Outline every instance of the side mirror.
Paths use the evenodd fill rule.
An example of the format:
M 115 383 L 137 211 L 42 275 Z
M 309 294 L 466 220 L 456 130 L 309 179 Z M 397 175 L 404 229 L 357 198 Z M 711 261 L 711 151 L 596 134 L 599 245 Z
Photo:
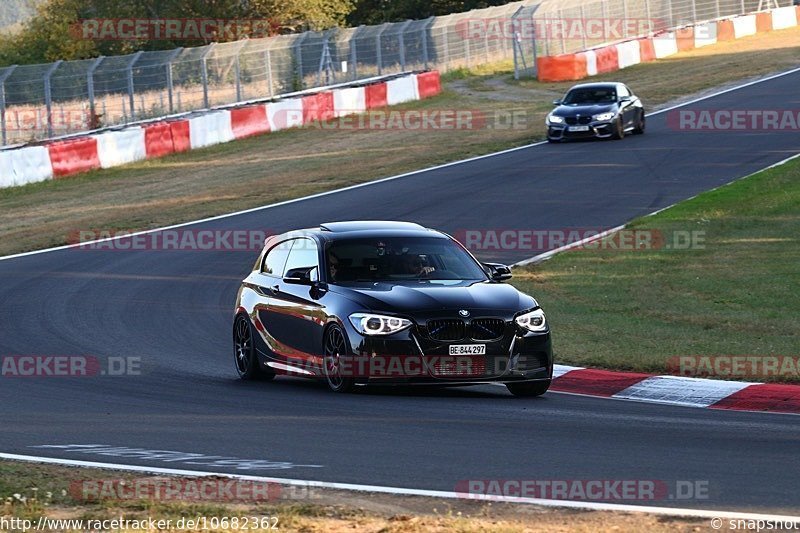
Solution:
M 314 286 L 318 280 L 318 271 L 317 267 L 307 267 L 301 268 L 291 269 L 285 273 L 283 280 L 285 283 L 292 284 Z
M 629 102 L 633 99 L 629 96 L 623 96 L 619 98 L 620 103 L 625 102 Z
M 487 271 L 487 273 L 493 281 L 504 281 L 508 280 L 512 278 L 512 274 L 511 269 L 507 265 L 496 263 L 485 263 L 483 264 Z
M 558 99 L 557 99 L 552 102 L 554 106 L 560 106 L 562 104 L 562 100 Z

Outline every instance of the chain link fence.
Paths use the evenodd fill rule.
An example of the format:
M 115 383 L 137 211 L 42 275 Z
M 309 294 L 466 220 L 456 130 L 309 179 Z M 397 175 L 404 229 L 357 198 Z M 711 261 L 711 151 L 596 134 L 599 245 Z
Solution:
M 448 70 L 513 59 L 516 75 L 535 75 L 536 57 L 574 52 L 617 40 L 707 20 L 792 4 L 790 0 L 524 0 L 494 7 L 421 20 L 311 32 L 112 57 L 0 68 L 0 147 L 240 102 L 264 99 L 291 92 L 411 70 L 429 69 Z M 597 34 L 585 30 L 592 21 L 616 28 L 616 35 L 604 30 Z M 569 31 L 576 26 L 583 29 L 577 33 Z
M 574 0 L 545 0 L 539 4 L 522 6 L 513 16 L 511 27 L 514 34 L 515 52 L 515 77 L 536 75 L 536 57 L 574 53 L 601 45 L 706 21 L 735 16 L 773 8 L 791 6 L 793 0 L 598 0 L 594 1 Z
M 44 65 L 20 65 L 0 68 L 0 146 L 12 145 L 239 102 L 268 98 L 295 91 L 411 70 L 438 69 L 442 71 L 512 58 L 513 46 L 509 39 L 476 38 L 467 31 L 471 21 L 507 20 L 522 7 L 539 0 L 523 0 L 501 6 L 422 20 L 259 38 L 165 51 L 141 52 L 129 55 L 77 61 L 61 61 Z

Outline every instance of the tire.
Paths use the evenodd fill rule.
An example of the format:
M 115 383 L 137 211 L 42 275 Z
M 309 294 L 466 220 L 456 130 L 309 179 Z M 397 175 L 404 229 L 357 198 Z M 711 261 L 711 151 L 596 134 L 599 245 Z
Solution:
M 254 337 L 252 327 L 249 318 L 244 314 L 240 314 L 235 318 L 233 329 L 234 359 L 236 370 L 241 380 L 270 380 L 276 377 L 274 373 L 262 369 L 255 351 Z
M 535 397 L 543 395 L 549 388 L 551 384 L 551 380 L 549 378 L 548 380 L 531 382 L 507 383 L 506 386 L 511 394 L 518 397 Z
M 634 134 L 638 134 L 640 135 L 645 133 L 646 124 L 646 120 L 644 111 L 642 111 L 640 115 L 640 117 L 636 127 L 634 128 L 633 132 Z
M 352 392 L 355 387 L 355 379 L 341 376 L 341 370 L 340 359 L 349 355 L 348 343 L 344 331 L 337 325 L 332 325 L 325 332 L 323 343 L 323 352 L 324 356 L 323 365 L 323 369 L 328 386 L 333 392 L 342 393 Z
M 617 120 L 615 124 L 615 129 L 611 137 L 615 140 L 622 140 L 625 136 L 625 131 L 621 115 Z

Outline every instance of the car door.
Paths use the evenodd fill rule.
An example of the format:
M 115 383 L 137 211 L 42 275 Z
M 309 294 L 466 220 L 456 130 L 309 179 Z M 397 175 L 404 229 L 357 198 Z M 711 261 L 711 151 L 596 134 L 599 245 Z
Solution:
M 280 351 L 276 349 L 276 343 L 274 337 L 275 324 L 273 324 L 269 311 L 271 301 L 280 287 L 280 282 L 292 244 L 291 240 L 286 240 L 274 243 L 264 255 L 258 268 L 251 273 L 245 281 L 253 290 L 257 298 L 257 302 L 253 306 L 256 319 L 256 329 L 262 342 L 256 344 L 258 349 L 272 361 L 282 361 L 283 357 Z
M 623 123 L 626 128 L 632 125 L 635 119 L 635 114 L 636 112 L 631 93 L 626 86 L 620 84 L 617 88 L 617 97 L 620 104 L 620 113 L 623 119 Z
M 273 323 L 271 332 L 284 356 L 287 364 L 312 371 L 321 365 L 322 342 L 322 334 L 326 319 L 326 314 L 320 299 L 326 294 L 316 284 L 300 283 L 288 281 L 290 275 L 296 278 L 297 271 L 307 271 L 311 279 L 319 280 L 319 249 L 316 242 L 310 238 L 297 238 L 292 241 L 292 246 L 283 270 L 283 275 L 269 303 L 269 320 Z

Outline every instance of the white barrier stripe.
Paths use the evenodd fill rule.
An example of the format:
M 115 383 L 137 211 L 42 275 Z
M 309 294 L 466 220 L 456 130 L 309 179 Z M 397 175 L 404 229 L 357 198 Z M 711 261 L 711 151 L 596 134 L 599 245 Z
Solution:
M 659 59 L 673 55 L 678 53 L 677 40 L 674 32 L 669 32 L 664 34 L 658 35 L 653 38 L 654 48 L 656 58 Z
M 289 99 L 267 104 L 267 116 L 271 131 L 278 131 L 294 127 L 299 127 L 303 125 L 303 103 L 301 98 Z
M 98 157 L 102 168 L 110 168 L 127 164 L 146 159 L 146 153 L 145 132 L 143 128 L 135 127 L 119 131 L 112 131 L 92 136 L 97 140 L 97 145 Z
M 752 385 L 752 383 L 671 376 L 653 376 L 637 383 L 612 396 L 617 399 L 636 400 L 694 407 L 707 407 L 716 403 L 723 399 Z
M 695 40 L 694 45 L 697 48 L 717 43 L 717 26 L 716 22 L 709 22 L 695 26 Z
M 15 185 L 23 185 L 47 180 L 53 178 L 53 170 L 48 149 L 44 146 L 33 146 L 11 151 L 11 160 L 15 177 Z
M 411 101 L 419 100 L 419 95 L 417 79 L 416 75 L 403 76 L 387 82 L 387 105 L 395 105 Z
M 776 9 L 772 11 L 772 29 L 774 30 L 790 28 L 798 25 L 796 6 L 789 6 Z
M 734 35 L 736 39 L 747 36 L 753 35 L 757 33 L 756 16 L 754 15 L 746 15 L 737 17 L 733 19 Z

